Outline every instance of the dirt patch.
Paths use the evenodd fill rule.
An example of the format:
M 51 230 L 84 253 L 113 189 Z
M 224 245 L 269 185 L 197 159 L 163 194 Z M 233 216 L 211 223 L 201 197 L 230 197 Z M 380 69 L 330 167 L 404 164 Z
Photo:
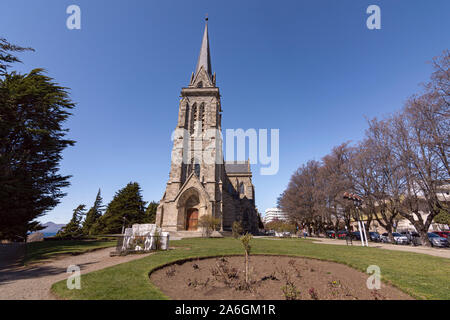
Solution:
M 173 299 L 201 300 L 208 299 L 242 300 L 251 299 L 282 300 L 386 300 L 398 299 L 403 300 L 412 298 L 398 289 L 382 283 L 380 290 L 369 290 L 366 285 L 369 275 L 341 264 L 311 259 L 282 256 L 258 256 L 250 256 L 250 285 L 246 285 L 244 270 L 244 257 L 240 256 L 192 260 L 167 266 L 153 272 L 150 276 L 150 281 L 160 288 L 162 292 Z

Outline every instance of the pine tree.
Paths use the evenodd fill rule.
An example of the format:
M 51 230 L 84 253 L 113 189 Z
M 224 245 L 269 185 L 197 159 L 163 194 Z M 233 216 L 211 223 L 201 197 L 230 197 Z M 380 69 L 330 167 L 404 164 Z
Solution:
M 142 200 L 141 190 L 139 184 L 135 182 L 130 182 L 127 186 L 117 192 L 112 200 L 108 205 L 105 214 L 99 218 L 92 228 L 92 234 L 118 234 L 122 232 L 122 227 L 124 222 L 123 218 L 126 218 L 126 226 L 139 223 L 144 223 L 146 218 L 145 211 L 145 206 L 146 202 Z
M 82 236 L 83 232 L 82 231 L 81 222 L 85 213 L 85 205 L 81 204 L 75 209 L 74 209 L 72 218 L 68 224 L 58 232 L 56 236 L 58 237 L 65 238 L 76 238 Z
M 0 76 L 4 76 L 7 72 L 7 70 L 10 66 L 8 63 L 22 62 L 21 61 L 17 56 L 13 55 L 13 52 L 15 52 L 34 51 L 34 49 L 29 47 L 27 48 L 11 44 L 6 39 L 2 38 L 0 38 Z
M 156 220 L 156 214 L 157 208 L 159 204 L 158 202 L 153 201 L 149 203 L 145 212 L 145 216 L 146 215 L 144 223 L 149 223 L 154 224 Z
M 63 176 L 58 173 L 62 151 L 68 146 L 73 145 L 75 141 L 64 139 L 67 129 L 63 128 L 63 124 L 70 115 L 69 110 L 75 107 L 65 88 L 58 85 L 40 69 L 36 69 L 27 74 L 7 73 L 8 64 L 21 61 L 11 53 L 30 49 L 11 45 L 4 39 L 0 37 L 0 238 L 16 240 L 25 238 L 28 231 L 37 230 L 42 227 L 34 220 L 56 206 L 65 194 L 61 190 L 69 185 L 68 180 L 70 176 Z
M 84 220 L 82 229 L 84 235 L 88 235 L 92 234 L 93 228 L 92 228 L 95 223 L 102 215 L 102 214 L 104 207 L 102 203 L 103 200 L 101 196 L 101 190 L 99 189 L 93 206 L 90 208 L 86 215 L 86 219 Z

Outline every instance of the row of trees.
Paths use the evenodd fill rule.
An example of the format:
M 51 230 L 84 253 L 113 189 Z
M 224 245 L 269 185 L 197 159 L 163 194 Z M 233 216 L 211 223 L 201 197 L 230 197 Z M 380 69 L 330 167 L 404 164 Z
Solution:
M 343 192 L 352 192 L 361 196 L 364 201 L 361 211 L 367 222 L 367 228 L 375 221 L 387 230 L 391 238 L 395 223 L 400 219 L 408 219 L 420 235 L 423 244 L 429 244 L 427 233 L 432 222 L 449 223 L 450 185 L 449 151 L 450 145 L 450 70 L 450 50 L 445 50 L 443 55 L 433 60 L 433 72 L 429 81 L 420 93 L 409 98 L 402 110 L 381 120 L 371 119 L 364 139 L 356 144 L 344 143 L 336 147 L 320 161 L 310 161 L 298 169 L 292 176 L 287 188 L 278 199 L 278 206 L 290 215 L 293 221 L 309 228 L 310 232 L 320 232 L 327 228 L 337 230 L 344 226 L 350 227 L 351 221 L 357 218 L 357 212 L 352 202 L 343 198 Z
M 83 236 L 107 234 L 117 234 L 122 232 L 122 227 L 131 225 L 137 223 L 155 223 L 158 203 L 154 202 L 150 202 L 147 207 L 145 201 L 143 201 L 139 184 L 135 182 L 131 182 L 117 192 L 111 202 L 107 205 L 105 210 L 102 199 L 100 189 L 98 192 L 93 206 L 86 212 L 86 206 L 81 204 L 74 209 L 72 218 L 68 224 L 57 234 L 57 236 L 74 238 Z
M 11 44 L 5 39 L 0 37 L 0 239 L 16 240 L 23 241 L 29 231 L 35 231 L 43 228 L 35 219 L 39 217 L 56 206 L 65 194 L 60 190 L 69 185 L 69 176 L 59 175 L 59 167 L 62 151 L 67 147 L 73 145 L 74 141 L 66 138 L 67 130 L 62 126 L 68 118 L 74 105 L 69 96 L 68 89 L 60 86 L 44 73 L 44 69 L 35 69 L 26 74 L 20 74 L 10 70 L 11 64 L 20 62 L 16 54 L 22 52 L 35 50 Z

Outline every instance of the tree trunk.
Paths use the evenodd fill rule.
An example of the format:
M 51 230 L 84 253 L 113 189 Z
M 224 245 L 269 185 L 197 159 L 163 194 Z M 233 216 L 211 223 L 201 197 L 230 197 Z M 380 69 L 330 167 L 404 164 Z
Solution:
M 389 238 L 391 243 L 395 243 L 395 240 L 393 234 L 392 227 L 390 224 L 388 227 L 387 233 L 388 231 L 388 238 Z
M 250 283 L 248 281 L 248 253 L 246 250 L 245 257 L 245 265 L 246 263 L 245 270 L 245 278 L 246 284 Z

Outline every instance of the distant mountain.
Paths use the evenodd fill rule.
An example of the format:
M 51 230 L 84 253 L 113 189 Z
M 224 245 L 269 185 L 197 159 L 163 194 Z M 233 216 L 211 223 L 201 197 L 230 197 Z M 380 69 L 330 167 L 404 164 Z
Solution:
M 57 233 L 61 228 L 65 226 L 65 224 L 56 224 L 52 222 L 48 222 L 44 224 L 41 225 L 47 228 L 44 229 L 39 231 L 39 232 L 46 233 Z

